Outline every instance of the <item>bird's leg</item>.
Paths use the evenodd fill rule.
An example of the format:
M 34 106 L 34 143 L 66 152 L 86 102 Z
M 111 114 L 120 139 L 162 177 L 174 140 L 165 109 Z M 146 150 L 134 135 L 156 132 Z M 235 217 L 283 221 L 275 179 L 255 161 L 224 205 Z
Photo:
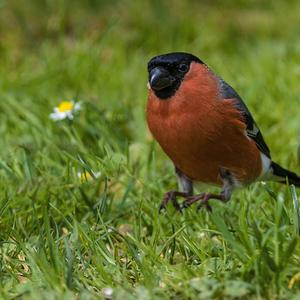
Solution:
M 176 197 L 180 196 L 181 197 L 186 197 L 188 196 L 187 193 L 183 192 L 173 191 L 168 191 L 170 192 L 166 192 L 161 203 L 159 208 L 159 212 L 166 208 L 167 204 L 171 201 L 173 205 L 176 210 L 180 211 L 182 210 L 178 202 L 177 201 Z
M 197 207 L 197 211 L 203 207 L 205 207 L 211 213 L 212 209 L 208 202 L 209 202 L 210 199 L 220 200 L 218 201 L 226 202 L 230 200 L 232 192 L 234 185 L 234 179 L 230 172 L 228 170 L 220 168 L 220 177 L 222 178 L 223 182 L 223 186 L 222 190 L 220 194 L 207 193 L 203 193 L 196 195 L 188 197 L 186 199 L 183 203 L 183 207 L 186 208 L 190 206 L 194 203 L 196 202 L 200 202 L 198 206 Z
M 183 208 L 187 208 L 191 206 L 194 203 L 199 201 L 203 201 L 204 197 L 205 197 L 206 193 L 201 193 L 199 194 L 187 197 L 186 196 L 186 200 L 182 203 L 184 204 L 182 204 Z
M 209 204 L 208 201 L 211 199 L 219 200 L 223 202 L 227 202 L 229 200 L 226 200 L 222 192 L 219 194 L 205 193 L 203 198 L 200 202 L 197 207 L 197 211 L 198 211 L 203 207 L 205 207 L 207 211 L 212 212 L 212 208 Z
M 222 191 L 220 194 L 216 194 L 207 192 L 208 193 L 203 193 L 196 195 L 188 197 L 186 197 L 186 199 L 183 203 L 183 207 L 186 208 L 190 206 L 194 203 L 196 202 L 200 202 L 198 206 L 197 207 L 197 211 L 201 209 L 203 207 L 205 207 L 207 211 L 212 212 L 212 208 L 208 203 L 210 199 L 221 200 L 219 201 L 225 202 L 229 201 L 230 197 L 228 198 L 225 197 L 225 194 L 222 189 Z
M 193 185 L 192 180 L 191 180 L 186 176 L 177 168 L 175 168 L 176 174 L 178 178 L 179 185 L 181 188 L 182 192 L 178 191 L 170 191 L 165 194 L 159 208 L 159 211 L 166 209 L 166 205 L 171 201 L 175 209 L 181 212 L 182 208 L 178 203 L 176 198 L 178 197 L 182 197 L 186 198 L 192 195 L 193 193 Z

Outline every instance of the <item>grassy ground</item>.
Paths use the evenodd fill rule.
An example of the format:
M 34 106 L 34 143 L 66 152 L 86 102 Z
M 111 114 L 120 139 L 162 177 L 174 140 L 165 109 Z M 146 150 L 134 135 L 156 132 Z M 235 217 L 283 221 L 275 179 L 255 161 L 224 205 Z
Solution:
M 300 251 L 298 241 L 298 224 L 289 187 L 270 183 L 265 185 L 258 183 L 236 193 L 229 204 L 213 203 L 213 214 L 188 209 L 181 216 L 170 207 L 165 215 L 158 215 L 158 206 L 164 191 L 176 186 L 172 165 L 152 139 L 146 128 L 144 115 L 146 98 L 146 63 L 154 55 L 165 52 L 183 50 L 198 55 L 237 89 L 253 112 L 276 161 L 299 172 L 300 140 L 299 84 L 300 80 L 300 1 L 228 1 L 225 7 L 224 1 L 152 1 L 75 1 L 1 0 L 0 5 L 0 285 L 0 299 L 96 299 L 108 297 L 112 287 L 113 299 L 288 299 L 300 297 Z M 72 121 L 53 122 L 48 116 L 61 100 L 80 100 L 82 109 Z M 90 175 L 78 177 L 78 172 L 90 174 L 101 172 L 94 180 Z

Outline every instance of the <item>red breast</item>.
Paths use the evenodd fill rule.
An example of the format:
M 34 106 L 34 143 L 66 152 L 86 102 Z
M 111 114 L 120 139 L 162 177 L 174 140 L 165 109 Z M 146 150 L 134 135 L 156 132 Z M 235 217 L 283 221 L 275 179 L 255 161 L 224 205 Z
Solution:
M 193 180 L 209 183 L 222 184 L 219 175 L 219 169 L 222 167 L 230 170 L 239 182 L 246 183 L 253 181 L 260 175 L 262 167 L 260 153 L 254 142 L 246 136 L 246 127 L 242 115 L 234 106 L 234 99 L 222 99 L 219 90 L 218 82 L 215 75 L 203 64 L 192 62 L 189 71 L 185 76 L 179 88 L 173 96 L 164 100 L 159 99 L 151 89 L 149 91 L 147 109 L 147 120 L 150 131 L 163 149 L 173 162 L 181 171 Z

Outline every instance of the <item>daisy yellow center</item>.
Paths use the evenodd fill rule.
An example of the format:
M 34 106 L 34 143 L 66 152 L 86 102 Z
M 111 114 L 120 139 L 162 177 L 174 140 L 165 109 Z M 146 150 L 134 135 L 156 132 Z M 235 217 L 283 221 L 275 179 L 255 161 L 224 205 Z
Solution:
M 73 109 L 74 105 L 74 103 L 69 101 L 64 101 L 60 103 L 58 107 L 59 112 L 63 112 L 70 111 Z
M 80 181 L 82 181 L 91 180 L 92 178 L 91 174 L 88 172 L 84 172 L 80 174 Z

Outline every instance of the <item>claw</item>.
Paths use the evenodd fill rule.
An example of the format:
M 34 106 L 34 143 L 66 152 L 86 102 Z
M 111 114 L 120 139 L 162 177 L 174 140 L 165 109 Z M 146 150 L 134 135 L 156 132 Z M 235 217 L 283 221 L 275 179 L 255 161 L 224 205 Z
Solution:
M 203 208 L 205 207 L 206 211 L 209 211 L 207 212 L 212 213 L 213 209 L 212 211 L 212 207 L 207 203 L 209 202 L 204 203 L 202 202 L 197 206 L 196 211 L 197 213 Z
M 159 207 L 159 213 L 162 213 L 163 210 L 166 210 L 166 205 L 163 203 L 161 203 Z
M 188 196 L 187 195 L 186 193 L 182 192 L 172 191 L 170 191 L 166 193 L 160 205 L 159 209 L 159 213 L 161 213 L 161 211 L 166 209 L 166 205 L 171 201 L 175 209 L 181 213 L 182 213 L 182 208 L 178 203 L 176 199 L 177 196 L 184 197 Z
M 182 209 L 180 205 L 178 203 L 176 199 L 176 198 L 173 200 L 172 201 L 173 205 L 175 209 L 181 213 L 182 213 Z
M 189 206 L 186 202 L 185 200 L 182 204 L 182 209 L 188 208 Z

